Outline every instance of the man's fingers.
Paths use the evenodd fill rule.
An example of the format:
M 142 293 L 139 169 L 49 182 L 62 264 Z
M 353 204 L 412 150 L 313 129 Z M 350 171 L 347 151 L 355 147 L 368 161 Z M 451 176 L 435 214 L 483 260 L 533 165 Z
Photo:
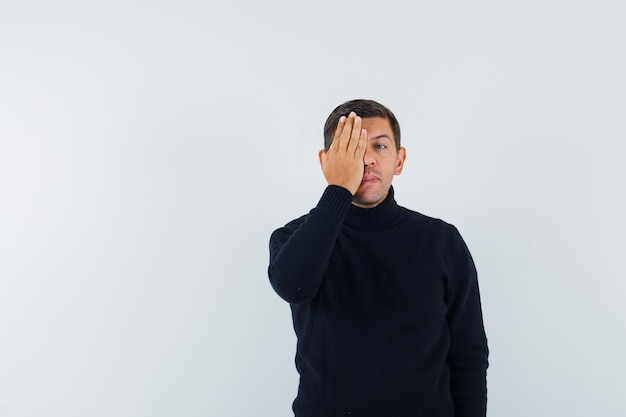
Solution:
M 359 140 L 361 133 L 362 118 L 358 116 L 355 116 L 350 136 L 349 142 L 347 148 L 348 151 L 352 151 L 352 153 L 356 153 L 356 149 L 359 145 Z
M 355 118 L 356 118 L 356 114 L 354 112 L 350 112 L 349 116 L 342 116 L 339 121 L 331 147 L 335 148 L 335 151 L 344 151 L 348 148 Z
M 354 112 L 350 112 L 344 125 L 344 128 L 341 137 L 341 149 L 346 151 L 349 149 L 352 135 L 353 130 L 354 131 L 356 120 L 359 119 Z
M 340 148 L 339 144 L 341 140 L 340 139 L 342 134 L 345 127 L 346 118 L 347 117 L 343 116 L 339 119 L 332 142 L 329 148 L 329 151 L 332 147 L 335 151 Z
M 360 135 L 358 140 L 358 144 L 355 150 L 355 158 L 362 159 L 364 158 L 365 153 L 367 145 L 367 133 L 366 129 L 361 129 Z
M 364 156 L 366 152 L 367 140 L 367 134 L 366 130 L 362 128 L 362 119 L 355 112 L 351 112 L 348 116 L 342 116 L 338 122 L 331 146 L 329 150 L 320 152 L 320 160 L 324 174 L 329 184 L 342 186 L 349 190 L 354 196 L 362 180 L 364 165 Z

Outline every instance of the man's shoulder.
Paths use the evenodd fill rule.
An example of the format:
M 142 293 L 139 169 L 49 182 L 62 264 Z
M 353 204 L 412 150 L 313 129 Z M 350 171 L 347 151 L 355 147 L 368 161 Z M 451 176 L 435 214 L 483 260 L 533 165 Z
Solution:
M 290 221 L 283 226 L 283 228 L 294 228 L 294 229 L 298 228 L 301 224 L 305 222 L 307 217 L 311 214 L 309 213 L 302 215 L 301 216 Z
M 445 229 L 454 229 L 453 225 L 440 218 L 435 217 L 413 210 L 407 208 L 402 206 L 399 206 L 402 212 L 401 220 L 412 222 L 421 226 L 428 227 L 435 227 Z
M 439 248 L 443 253 L 454 254 L 457 250 L 456 248 L 464 245 L 462 236 L 456 226 L 440 218 L 429 216 L 419 212 L 402 207 L 404 214 L 404 221 L 398 226 L 401 234 L 411 236 L 411 238 L 421 242 L 428 242 L 429 245 Z
M 279 239 L 283 239 L 292 234 L 296 230 L 305 222 L 308 215 L 310 214 L 305 214 L 290 221 L 284 225 L 279 227 L 273 231 L 271 235 L 270 240 Z

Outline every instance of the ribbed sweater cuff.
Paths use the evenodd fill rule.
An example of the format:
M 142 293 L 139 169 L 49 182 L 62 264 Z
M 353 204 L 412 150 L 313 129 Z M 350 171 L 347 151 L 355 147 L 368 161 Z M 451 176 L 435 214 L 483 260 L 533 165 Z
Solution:
M 329 185 L 324 191 L 316 207 L 330 213 L 340 218 L 345 218 L 346 215 L 353 199 L 352 194 L 346 189 L 342 187 L 333 185 Z

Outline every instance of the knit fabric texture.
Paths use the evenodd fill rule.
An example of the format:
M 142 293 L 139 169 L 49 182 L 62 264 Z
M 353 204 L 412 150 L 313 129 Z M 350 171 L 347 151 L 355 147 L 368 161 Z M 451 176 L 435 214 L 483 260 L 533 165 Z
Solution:
M 352 194 L 342 187 L 328 185 L 315 208 L 305 215 L 276 230 L 270 238 L 270 261 L 268 271 L 271 284 L 279 296 L 290 303 L 297 342 L 295 363 L 300 376 L 300 384 L 293 408 L 296 417 L 365 416 L 482 417 L 486 416 L 488 349 L 483 323 L 476 269 L 468 249 L 456 228 L 447 223 L 404 208 L 396 204 L 393 187 L 381 205 L 368 209 L 359 208 L 351 204 Z

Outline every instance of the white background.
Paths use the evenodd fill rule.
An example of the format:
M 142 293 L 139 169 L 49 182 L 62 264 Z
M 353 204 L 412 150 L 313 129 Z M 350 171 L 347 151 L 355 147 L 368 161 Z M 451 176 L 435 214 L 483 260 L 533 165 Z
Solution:
M 490 416 L 625 416 L 626 328 L 626 195 L 626 7 L 623 1 L 351 1 L 347 2 L 239 1 L 0 1 L 0 415 L 4 417 L 41 416 L 289 416 L 298 381 L 293 362 L 295 343 L 288 305 L 273 293 L 267 278 L 267 243 L 271 231 L 314 207 L 325 185 L 317 160 L 325 118 L 336 105 L 351 98 L 373 98 L 389 106 L 399 118 L 408 155 L 404 173 L 394 183 L 399 204 L 455 224 L 466 239 L 478 266 L 491 357 L 488 378 Z

